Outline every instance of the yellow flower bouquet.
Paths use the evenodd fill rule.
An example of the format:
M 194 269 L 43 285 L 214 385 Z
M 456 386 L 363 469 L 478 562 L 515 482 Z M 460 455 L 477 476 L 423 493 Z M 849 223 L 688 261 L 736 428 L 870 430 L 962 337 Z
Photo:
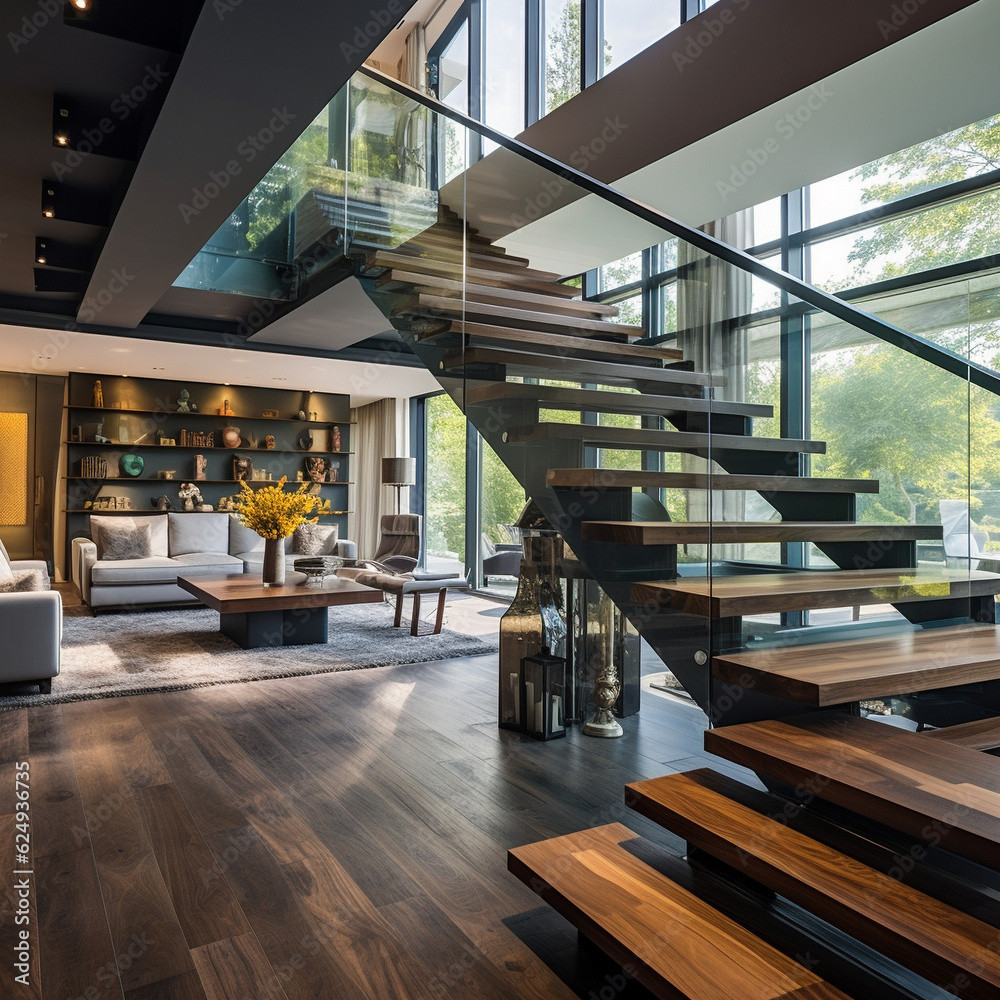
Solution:
M 283 540 L 304 523 L 316 523 L 318 516 L 329 513 L 330 503 L 307 491 L 311 484 L 303 483 L 293 492 L 285 492 L 287 477 L 283 477 L 276 485 L 254 489 L 245 481 L 241 483 L 240 491 L 235 504 L 237 513 L 244 525 L 265 539 L 263 581 L 265 586 L 284 584 L 285 568 Z

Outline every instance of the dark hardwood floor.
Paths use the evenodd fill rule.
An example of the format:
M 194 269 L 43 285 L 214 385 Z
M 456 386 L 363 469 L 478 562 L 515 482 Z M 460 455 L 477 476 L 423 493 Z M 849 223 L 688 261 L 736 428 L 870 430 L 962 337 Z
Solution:
M 646 694 L 641 716 L 626 721 L 624 739 L 604 742 L 575 733 L 566 740 L 541 745 L 495 728 L 495 659 L 490 656 L 6 712 L 0 716 L 0 844 L 13 843 L 15 763 L 30 760 L 34 846 L 31 925 L 34 945 L 31 986 L 10 985 L 17 898 L 8 848 L 2 859 L 2 996 L 60 1000 L 303 1000 L 307 998 L 587 998 L 616 982 L 610 968 L 578 942 L 575 931 L 505 870 L 507 848 L 617 820 L 680 852 L 681 842 L 623 806 L 624 783 L 703 765 L 701 712 Z M 615 996 L 641 995 L 630 987 Z

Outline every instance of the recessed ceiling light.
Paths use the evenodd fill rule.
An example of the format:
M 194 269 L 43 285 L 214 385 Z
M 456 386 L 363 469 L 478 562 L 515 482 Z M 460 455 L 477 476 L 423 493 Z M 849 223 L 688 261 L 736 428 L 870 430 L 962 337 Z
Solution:
M 69 138 L 67 134 L 63 133 L 57 133 L 55 136 L 55 141 L 57 145 L 62 146 L 67 146 L 69 142 Z
M 77 9 L 83 11 L 88 10 L 90 6 L 90 0 L 71 0 L 73 6 Z
M 42 214 L 47 218 L 54 218 L 54 211 L 50 209 L 45 209 Z
M 45 265 L 47 261 L 45 257 L 43 256 L 37 256 L 36 260 L 38 264 Z

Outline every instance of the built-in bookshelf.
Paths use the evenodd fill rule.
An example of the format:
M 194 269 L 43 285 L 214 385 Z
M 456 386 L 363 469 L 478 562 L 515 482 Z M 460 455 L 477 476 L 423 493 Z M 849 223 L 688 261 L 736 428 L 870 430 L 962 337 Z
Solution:
M 185 510 L 178 493 L 183 483 L 195 483 L 206 504 L 217 510 L 240 490 L 233 464 L 236 457 L 253 467 L 247 481 L 252 488 L 275 483 L 284 475 L 292 485 L 298 480 L 313 482 L 305 459 L 325 459 L 327 481 L 316 484 L 323 499 L 330 501 L 331 513 L 322 520 L 340 525 L 341 538 L 346 536 L 353 453 L 349 395 L 93 374 L 70 373 L 66 411 L 66 466 L 64 478 L 67 539 L 89 534 L 89 515 L 154 513 L 159 497 L 166 495 L 174 513 Z M 182 432 L 212 436 L 212 444 L 180 444 Z M 98 456 L 106 465 L 108 477 L 88 476 Z M 236 427 L 240 441 L 235 447 L 223 441 L 223 431 Z M 188 413 L 177 410 L 183 389 L 187 391 Z M 100 381 L 102 399 L 95 400 L 95 383 Z M 129 455 L 139 456 L 141 463 L 122 462 Z

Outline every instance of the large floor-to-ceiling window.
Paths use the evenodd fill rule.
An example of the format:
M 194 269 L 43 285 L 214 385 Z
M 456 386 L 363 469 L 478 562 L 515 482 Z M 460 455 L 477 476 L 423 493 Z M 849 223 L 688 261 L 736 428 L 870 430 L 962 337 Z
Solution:
M 585 88 L 632 58 L 698 12 L 698 0 L 468 0 L 430 52 L 431 77 L 439 98 L 511 136 L 555 109 Z M 491 145 L 485 142 L 482 153 L 490 152 Z
M 418 482 L 412 509 L 424 516 L 424 562 L 429 571 L 468 574 L 476 589 L 498 597 L 512 598 L 517 582 L 518 560 L 502 556 L 519 545 L 520 536 L 515 524 L 526 503 L 525 492 L 516 478 L 467 420 L 449 394 L 443 392 L 414 399 L 411 417 L 412 452 L 418 459 Z

